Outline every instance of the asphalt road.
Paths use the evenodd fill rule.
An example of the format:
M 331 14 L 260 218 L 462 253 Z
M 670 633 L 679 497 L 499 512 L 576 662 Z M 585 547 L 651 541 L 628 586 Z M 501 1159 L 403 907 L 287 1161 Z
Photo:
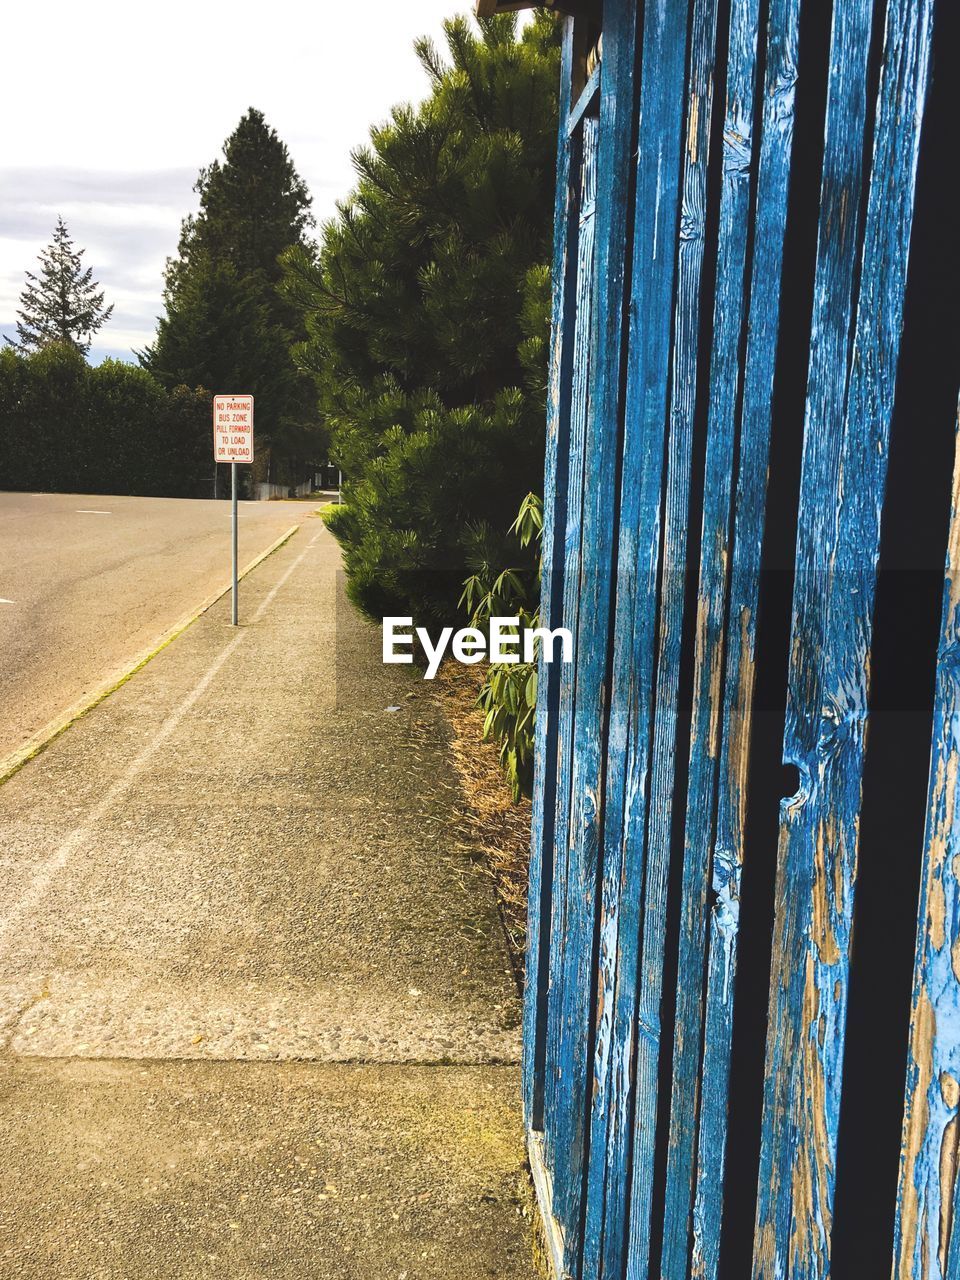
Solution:
M 230 581 L 230 504 L 224 501 L 57 494 L 0 493 L 0 761 L 93 689 L 125 667 L 161 635 Z M 242 568 L 292 526 L 312 517 L 314 504 L 299 502 L 265 502 L 240 505 L 240 563 Z

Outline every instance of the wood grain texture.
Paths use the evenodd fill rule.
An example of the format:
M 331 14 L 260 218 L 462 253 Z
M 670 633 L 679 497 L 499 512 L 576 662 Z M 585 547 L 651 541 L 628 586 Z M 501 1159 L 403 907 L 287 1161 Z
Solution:
M 813 336 L 807 404 L 785 757 L 801 770 L 801 790 L 782 805 L 763 1137 L 753 1275 L 812 1280 L 829 1275 L 837 1142 L 865 739 L 873 600 L 922 111 L 929 55 L 931 6 L 927 0 L 892 0 L 888 3 L 852 351 L 848 348 L 854 291 L 860 169 L 865 139 L 865 51 L 870 39 L 870 7 L 853 3 L 835 9 Z
M 723 1207 L 729 1083 L 747 800 L 747 779 L 752 727 L 757 617 L 771 427 L 772 398 L 780 315 L 780 296 L 792 150 L 800 0 L 774 0 L 769 9 L 755 216 L 755 239 L 752 265 L 727 626 L 716 823 L 713 857 L 701 1090 L 693 1226 L 692 1276 L 717 1280 Z
M 622 1275 L 627 1242 L 624 1227 L 629 1176 L 644 1179 L 646 1197 L 652 1180 L 654 1125 L 648 1125 L 632 1148 L 634 1051 L 639 1039 L 651 1048 L 654 1080 L 641 1105 L 655 1116 L 657 1036 L 645 1009 L 658 1007 L 658 996 L 649 996 L 638 1023 L 635 1005 L 641 932 L 647 945 L 659 920 L 648 927 L 641 923 L 646 864 L 647 803 L 651 745 L 658 731 L 663 773 L 672 777 L 670 714 L 675 725 L 699 314 L 699 285 L 703 254 L 707 156 L 714 71 L 716 8 L 714 0 L 695 2 L 690 67 L 685 76 L 683 58 L 687 5 L 648 7 L 644 35 L 643 63 L 658 70 L 641 89 L 637 203 L 620 522 L 599 949 L 590 1163 L 583 1275 Z M 669 782 L 658 794 L 666 809 L 657 816 L 669 828 Z M 664 596 L 658 601 L 662 544 L 666 556 Z M 644 1266 L 640 1244 L 633 1244 L 634 1267 Z M 667 454 L 665 506 L 661 539 L 665 447 Z M 649 1202 L 636 1212 L 648 1216 L 643 1241 L 649 1237 Z M 655 709 L 654 682 L 658 646 L 660 655 Z M 679 246 L 675 237 L 678 213 L 682 227 Z M 676 331 L 671 360 L 671 314 Z M 669 413 L 671 381 L 677 394 Z
M 566 1105 L 567 1077 L 564 1073 L 564 986 L 567 961 L 569 860 L 566 856 L 571 805 L 571 774 L 576 668 L 568 664 L 560 664 L 557 728 L 557 763 L 554 818 L 554 870 L 550 933 L 553 940 L 549 964 L 544 1143 L 554 1177 L 555 1211 L 563 1228 L 569 1225 L 561 1210 L 570 1177 L 576 1186 L 580 1174 L 566 1158 L 570 1137 L 570 1119 Z M 572 367 L 567 471 L 568 495 L 563 555 L 564 575 L 562 606 L 565 625 L 575 632 L 579 620 L 581 580 L 586 429 L 589 408 L 590 368 L 589 349 L 591 337 L 596 205 L 596 119 L 585 120 L 575 152 L 577 171 L 576 220 L 576 263 L 572 328 Z
M 842 420 L 846 398 L 863 156 L 868 56 L 872 11 L 864 0 L 834 10 L 810 362 L 808 377 L 784 754 L 784 762 L 798 767 L 801 788 L 781 806 L 762 1141 L 754 1258 L 754 1278 L 827 1274 L 831 1223 L 827 1207 L 833 1170 L 828 1161 L 827 1129 L 836 1131 L 837 1115 L 821 1121 L 819 1131 L 812 1131 L 814 1114 L 823 1115 L 825 1065 L 817 1038 L 812 956 L 808 960 L 816 888 L 821 919 L 827 888 L 822 840 L 816 868 L 818 798 L 813 793 L 818 772 L 823 694 L 823 658 L 827 643 L 827 597 L 835 585 L 836 511 L 841 471 Z M 803 1083 L 817 1094 L 812 1108 L 803 1104 Z
M 559 995 L 561 1000 L 557 1066 L 558 1096 L 557 1132 L 564 1136 L 554 1158 L 555 1212 L 565 1228 L 568 1269 L 579 1271 L 587 1148 L 589 1052 L 602 813 L 601 801 L 606 754 L 607 660 L 609 642 L 622 399 L 620 371 L 625 331 L 627 233 L 632 209 L 633 177 L 630 161 L 635 113 L 634 85 L 637 24 L 636 0 L 622 0 L 606 18 L 598 132 L 595 279 L 590 351 L 590 390 L 585 449 L 585 478 L 579 601 L 577 625 L 569 823 L 565 847 L 556 839 L 557 850 L 565 850 L 567 885 Z
M 660 1147 L 663 975 L 675 800 L 684 778 L 675 761 L 703 268 L 708 155 L 716 67 L 718 0 L 647 0 L 642 12 L 642 84 L 637 72 L 638 0 L 607 5 L 599 96 L 570 124 L 577 25 L 567 20 L 564 53 L 564 118 L 559 149 L 543 567 L 543 619 L 575 632 L 575 665 L 543 668 L 538 720 L 524 1066 L 525 1117 L 544 1160 L 542 1183 L 560 1231 L 564 1275 L 583 1280 L 649 1280 Z M 867 713 L 873 601 L 934 0 L 887 0 L 875 121 L 868 100 L 874 0 L 834 4 L 800 495 L 784 757 L 801 775 L 797 794 L 782 801 L 753 1280 L 824 1280 L 828 1278 Z M 719 1265 L 760 570 L 797 75 L 800 0 L 731 0 L 704 485 L 689 769 L 686 805 L 661 1280 L 717 1280 Z M 960 742 L 960 463 L 945 586 L 894 1267 L 895 1280 L 960 1276 L 960 924 L 960 823 L 955 804 Z M 756 93 L 761 14 L 767 14 L 764 83 Z
M 960 1257 L 960 1233 L 955 1227 L 958 1152 L 960 1148 L 960 808 L 957 804 L 960 763 L 960 475 L 960 449 L 955 470 L 938 655 L 933 734 L 913 996 L 900 1181 L 895 1236 L 895 1279 L 922 1276 L 935 1280 L 957 1275 L 955 1258 Z
M 703 983 L 720 723 L 733 488 L 738 438 L 737 407 L 741 376 L 740 353 L 745 317 L 745 284 L 750 216 L 750 175 L 753 164 L 754 106 L 759 16 L 759 0 L 734 0 L 730 11 L 716 292 L 714 310 L 697 611 L 693 704 L 681 898 L 681 911 L 664 1237 L 661 1271 L 663 1280 L 686 1280 L 688 1269 L 705 994 Z
M 570 279 L 575 247 L 574 200 L 570 182 L 571 143 L 561 129 L 558 142 L 552 274 L 551 340 L 546 429 L 540 604 L 542 625 L 551 629 L 563 625 L 564 542 L 567 506 L 573 304 L 576 283 Z M 539 662 L 536 713 L 523 1034 L 523 1097 L 526 1128 L 540 1131 L 543 1127 L 543 1094 L 550 939 L 550 907 L 553 879 L 553 851 L 560 664 Z M 570 108 L 574 55 L 574 21 L 569 18 L 564 21 L 559 102 L 561 120 Z
M 663 958 L 668 852 L 658 840 L 660 829 L 656 821 L 649 829 L 654 841 L 644 850 L 644 828 L 631 822 L 631 804 L 649 784 L 646 756 L 638 750 L 627 783 L 627 843 L 625 853 L 625 896 L 642 895 L 636 993 L 618 983 L 616 1017 L 621 1026 L 635 1004 L 635 1056 L 634 1151 L 632 1155 L 626 1274 L 632 1280 L 648 1275 L 653 1231 L 652 1215 L 657 1139 L 660 1054 L 662 1047 L 659 1007 L 663 989 Z M 671 40 L 685 41 L 680 14 L 664 23 L 664 13 L 654 13 L 655 31 L 645 36 L 644 56 L 657 37 L 665 49 L 654 49 L 650 61 L 659 82 L 667 83 L 670 91 L 659 107 L 659 118 L 650 118 L 649 154 L 656 159 L 649 178 L 649 198 L 655 210 L 667 201 L 670 226 L 661 230 L 655 222 L 646 242 L 638 242 L 634 250 L 647 277 L 641 298 L 668 298 L 672 277 L 678 189 L 684 165 L 684 124 L 687 94 L 682 75 L 681 49 L 673 72 Z M 639 334 L 650 329 L 646 362 L 637 369 L 639 395 L 649 400 L 647 431 L 663 430 L 670 355 L 666 324 L 660 330 L 658 309 L 651 318 L 646 311 L 649 301 L 637 315 Z M 642 727 L 646 734 L 653 730 L 653 763 L 660 769 L 669 767 L 663 753 L 670 748 L 656 724 Z M 647 630 L 654 637 L 658 613 L 637 610 L 634 641 Z M 679 631 L 661 637 L 673 660 L 678 660 Z M 664 560 L 676 555 L 676 544 L 664 544 Z M 647 447 L 663 449 L 662 440 L 654 437 Z M 648 116 L 641 100 L 641 132 Z M 621 950 L 638 944 L 630 935 Z M 658 796 L 664 790 L 658 777 Z
M 569 113 L 566 117 L 566 133 L 571 136 L 580 125 L 583 118 L 591 109 L 598 94 L 602 70 L 602 62 L 598 62 L 590 73 L 587 80 L 574 105 L 570 108 Z M 561 137 L 564 131 L 561 125 Z M 561 114 L 561 121 L 565 117 Z

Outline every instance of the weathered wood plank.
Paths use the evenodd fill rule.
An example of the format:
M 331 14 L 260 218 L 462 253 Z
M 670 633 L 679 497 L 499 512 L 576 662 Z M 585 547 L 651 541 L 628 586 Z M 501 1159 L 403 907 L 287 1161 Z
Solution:
M 935 1280 L 957 1275 L 960 1258 L 960 1232 L 956 1228 L 957 1162 L 960 1145 L 960 844 L 960 807 L 957 803 L 960 760 L 960 448 L 955 467 L 938 658 L 931 759 L 913 996 L 905 1113 L 895 1236 L 895 1278 L 921 1276 Z M 960 445 L 960 418 L 958 414 L 957 439 Z
M 576 213 L 576 261 L 572 329 L 572 364 L 568 458 L 568 495 L 563 553 L 564 575 L 562 606 L 565 626 L 576 632 L 580 609 L 585 457 L 584 448 L 589 406 L 590 368 L 589 351 L 592 316 L 595 217 L 596 213 L 596 119 L 589 119 L 579 134 L 574 156 L 577 172 Z M 576 671 L 572 665 L 560 664 L 556 754 L 557 761 L 554 816 L 554 870 L 551 912 L 547 1036 L 545 1051 L 546 1071 L 544 1145 L 554 1176 L 554 1189 L 567 1172 L 561 1157 L 570 1139 L 563 1095 L 567 1086 L 562 1071 L 564 977 L 566 964 L 569 861 L 566 855 L 571 807 L 571 773 Z
M 589 76 L 575 103 L 566 116 L 561 112 L 560 117 L 561 121 L 566 120 L 566 133 L 571 136 L 580 125 L 584 116 L 590 111 L 599 92 L 602 69 L 602 62 L 598 62 Z M 563 132 L 563 125 L 561 125 L 561 137 Z
M 564 541 L 567 502 L 574 283 L 570 278 L 575 257 L 574 202 L 570 184 L 571 143 L 561 130 L 558 144 L 552 276 L 552 318 L 545 458 L 540 607 L 544 627 L 563 626 Z M 543 1126 L 543 1094 L 550 937 L 549 921 L 553 878 L 553 851 L 560 664 L 539 663 L 535 735 L 534 781 L 532 803 L 523 1043 L 523 1093 L 527 1129 L 540 1130 Z M 564 26 L 559 100 L 561 119 L 569 112 L 574 64 L 574 21 L 567 17 Z
M 640 137 L 640 165 L 647 164 L 647 189 L 659 192 L 661 204 L 644 210 L 645 226 L 637 243 L 645 255 L 641 268 L 635 255 L 634 317 L 631 342 L 637 356 L 628 378 L 607 789 L 591 1139 L 583 1276 L 606 1275 L 623 1274 L 633 1091 L 634 1010 L 644 873 L 647 789 L 641 781 L 649 770 L 651 741 L 656 738 L 665 784 L 653 792 L 651 816 L 668 833 L 684 589 L 684 579 L 708 158 L 716 41 L 716 0 L 694 0 L 690 68 L 682 82 L 683 9 L 653 31 L 658 42 L 643 51 L 658 70 L 658 83 L 648 88 L 640 110 L 654 121 Z M 672 380 L 663 539 L 666 557 L 657 631 L 663 460 Z M 683 167 L 679 248 L 674 242 L 680 163 Z M 653 1127 L 633 1162 L 652 1157 Z M 675 312 L 672 372 L 668 377 L 671 306 Z M 671 303 L 674 252 L 677 258 L 676 303 Z M 686 146 L 681 123 L 686 108 Z
M 773 0 L 769 10 L 746 354 L 727 629 L 716 826 L 712 872 L 713 903 L 710 920 L 693 1233 L 692 1276 L 717 1280 L 722 1220 L 730 1062 L 747 796 L 747 780 L 752 724 L 756 631 L 772 409 L 772 390 L 777 353 L 784 241 L 792 149 L 800 0 Z
M 960 1218 L 960 1178 L 955 1179 L 949 1251 L 946 1268 L 943 1273 L 944 1277 L 954 1277 L 960 1274 L 960 1231 L 953 1228 Z
M 721 712 L 728 569 L 737 442 L 737 404 L 741 376 L 740 351 L 745 318 L 745 280 L 750 217 L 750 191 L 759 12 L 759 0 L 734 0 L 730 12 L 716 293 L 714 310 L 698 595 L 693 706 L 681 897 L 681 911 L 664 1237 L 661 1271 L 663 1280 L 686 1280 L 688 1269 L 704 1001 L 703 978 L 706 949 L 706 927 Z
M 814 324 L 808 392 L 785 758 L 801 770 L 801 790 L 782 805 L 763 1135 L 754 1264 L 755 1280 L 773 1275 L 809 1280 L 829 1275 L 836 1157 L 868 694 L 868 673 L 881 515 L 930 39 L 932 0 L 889 0 L 887 14 L 853 347 L 848 358 L 865 108 L 866 55 L 870 34 L 870 5 L 853 3 L 835 8 Z
M 558 1131 L 565 1141 L 555 1154 L 554 1193 L 557 1214 L 564 1227 L 569 1270 L 579 1270 L 587 1147 L 589 1037 L 595 956 L 594 936 L 599 866 L 608 679 L 607 658 L 610 622 L 622 396 L 620 372 L 624 338 L 627 237 L 633 194 L 631 154 L 635 113 L 634 87 L 637 22 L 636 0 L 621 0 L 605 18 L 598 143 L 594 315 L 591 330 L 589 404 L 585 453 L 585 486 L 571 770 L 571 810 L 566 845 L 567 889 L 560 997 L 562 1002 L 558 1066 Z
M 811 914 L 813 859 L 807 853 L 814 829 L 810 789 L 816 772 L 822 698 L 822 657 L 827 639 L 826 600 L 834 585 L 830 573 L 836 546 L 836 497 L 839 486 L 842 417 L 846 396 L 862 167 L 868 57 L 872 12 L 867 0 L 857 0 L 834 11 L 812 330 L 814 335 L 809 366 L 793 610 L 793 627 L 783 761 L 799 768 L 800 789 L 782 804 L 777 873 L 762 1142 L 754 1257 L 755 1280 L 775 1273 L 805 1275 L 805 1266 L 826 1264 L 809 1237 L 800 1239 L 794 1262 L 789 1252 L 794 1153 L 785 1149 L 792 1063 L 804 1050 L 804 961 Z M 822 1209 L 824 1170 L 820 1162 L 810 1176 L 805 1205 L 799 1205 L 799 1217 L 805 1224 Z M 797 1144 L 808 1169 L 818 1153 L 805 1137 Z

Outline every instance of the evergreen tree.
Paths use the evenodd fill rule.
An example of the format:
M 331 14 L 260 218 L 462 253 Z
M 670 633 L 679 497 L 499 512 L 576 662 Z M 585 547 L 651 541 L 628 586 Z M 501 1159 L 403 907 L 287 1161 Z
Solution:
M 260 274 L 273 285 L 280 279 L 279 255 L 292 245 L 304 245 L 314 221 L 310 212 L 311 197 L 293 165 L 287 148 L 259 111 L 250 107 L 224 145 L 224 158 L 201 170 L 194 188 L 200 198 L 200 212 L 183 220 L 177 258 L 168 268 L 167 283 L 175 286 L 199 256 L 208 258 L 215 263 L 229 263 L 241 277 Z
M 277 421 L 286 408 L 290 362 L 289 347 L 282 330 L 274 321 L 268 299 L 256 275 L 242 276 L 230 262 L 216 262 L 205 254 L 193 253 L 190 271 L 183 274 L 176 290 L 167 297 L 167 314 L 160 322 L 157 341 L 144 362 L 161 383 L 169 388 L 181 385 L 218 390 L 247 390 L 248 383 L 256 398 L 257 424 Z
M 292 437 L 311 440 L 307 452 L 323 453 L 317 429 L 316 397 L 311 383 L 294 364 L 289 348 L 305 335 L 301 316 L 278 292 L 280 253 L 294 246 L 309 256 L 310 197 L 283 143 L 258 110 L 249 109 L 223 147 L 223 157 L 201 171 L 194 187 L 200 198 L 199 212 L 183 220 L 177 258 L 168 261 L 165 277 L 165 314 L 159 321 L 156 339 L 138 358 L 166 387 L 203 385 L 213 391 L 242 390 L 255 394 L 259 459 L 270 443 L 274 480 L 300 479 L 289 470 L 303 454 L 302 442 L 295 453 L 287 445 Z
M 40 275 L 27 271 L 25 288 L 21 295 L 17 325 L 18 341 L 6 340 L 24 352 L 41 349 L 53 342 L 69 343 L 85 356 L 89 349 L 91 339 L 112 315 L 113 305 L 104 307 L 104 295 L 92 278 L 92 268 L 83 268 L 81 260 L 84 250 L 76 250 L 62 217 L 58 217 L 52 243 L 39 255 Z
M 357 188 L 325 229 L 318 259 L 299 249 L 286 253 L 287 292 L 305 311 L 309 336 L 296 355 L 316 378 L 322 413 L 332 429 L 334 458 L 344 467 L 346 504 L 329 521 L 344 548 L 351 597 L 375 617 L 389 612 L 450 620 L 479 537 L 502 545 L 523 495 L 542 486 L 550 256 L 557 120 L 558 30 L 554 19 L 542 13 L 520 31 L 512 14 L 479 20 L 479 32 L 463 17 L 446 22 L 447 60 L 425 39 L 416 48 L 433 90 L 422 106 L 397 108 L 354 158 L 359 177 Z

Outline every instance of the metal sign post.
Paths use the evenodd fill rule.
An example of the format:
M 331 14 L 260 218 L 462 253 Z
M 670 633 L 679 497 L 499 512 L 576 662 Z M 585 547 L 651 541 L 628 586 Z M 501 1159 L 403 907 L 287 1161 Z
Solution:
M 214 454 L 216 462 L 229 462 L 231 466 L 232 568 L 231 621 L 233 626 L 238 626 L 238 464 L 252 464 L 254 455 L 253 418 L 253 396 L 249 394 L 221 394 L 214 397 L 213 415 L 214 437 Z
M 232 535 L 232 600 L 231 617 L 233 626 L 238 626 L 238 500 L 237 477 L 237 462 L 231 462 Z

